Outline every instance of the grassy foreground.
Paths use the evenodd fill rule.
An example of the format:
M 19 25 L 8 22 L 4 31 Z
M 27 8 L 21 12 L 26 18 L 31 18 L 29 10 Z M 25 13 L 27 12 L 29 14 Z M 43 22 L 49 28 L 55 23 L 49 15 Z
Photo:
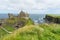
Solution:
M 15 30 L 14 28 L 8 25 L 4 25 L 4 28 L 10 32 L 14 32 L 12 31 Z M 10 34 L 8 33 L 1 28 L 0 29 L 1 34 L 0 32 L 0 38 L 4 36 L 5 35 Z
M 46 24 L 34 25 L 28 25 L 30 26 L 27 25 L 22 28 L 20 28 L 17 30 L 16 30 L 11 34 L 5 36 L 0 39 L 1 40 L 60 40 L 60 24 L 50 24 L 44 23 Z

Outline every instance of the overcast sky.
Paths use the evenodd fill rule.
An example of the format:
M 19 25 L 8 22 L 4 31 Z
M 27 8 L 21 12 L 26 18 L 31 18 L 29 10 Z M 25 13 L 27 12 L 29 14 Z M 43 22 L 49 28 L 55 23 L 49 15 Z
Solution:
M 18 13 L 22 10 L 29 13 L 34 14 L 32 13 L 38 14 L 47 13 L 51 13 L 55 14 L 53 13 L 57 14 L 56 13 L 60 14 L 60 0 L 0 0 L 0 13 Z

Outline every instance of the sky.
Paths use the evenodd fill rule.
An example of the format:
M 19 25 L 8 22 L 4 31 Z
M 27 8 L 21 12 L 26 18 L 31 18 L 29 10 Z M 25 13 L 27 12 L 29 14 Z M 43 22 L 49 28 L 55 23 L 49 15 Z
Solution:
M 18 13 L 22 10 L 25 12 L 32 14 L 50 14 L 48 13 L 53 14 L 60 14 L 60 0 L 0 0 L 0 14 L 5 13 Z

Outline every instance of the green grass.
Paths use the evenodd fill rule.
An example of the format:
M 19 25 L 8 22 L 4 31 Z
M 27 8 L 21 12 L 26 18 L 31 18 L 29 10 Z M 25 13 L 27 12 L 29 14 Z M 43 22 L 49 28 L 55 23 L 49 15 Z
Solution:
M 17 20 L 17 19 L 16 20 L 15 19 L 14 20 L 11 20 L 11 19 L 10 20 L 9 19 L 6 21 L 11 24 L 5 24 L 3 26 L 6 30 L 8 30 L 9 32 L 13 32 L 16 29 L 11 25 L 14 24 L 14 22 L 16 22 L 16 21 L 25 21 L 25 25 L 31 25 L 33 23 L 31 22 L 32 20 L 29 19 L 29 20 L 27 20 L 27 23 L 25 19 L 22 18 Z M 9 34 L 2 29 L 0 28 L 0 31 L 1 33 L 0 33 L 0 38 Z M 15 20 L 15 21 L 14 20 Z
M 10 34 L 10 36 L 8 36 L 0 40 L 38 40 L 37 32 L 33 26 L 29 27 L 26 26 L 27 27 L 21 28 L 15 31 L 13 34 Z M 24 30 L 23 30 L 24 29 Z M 28 37 L 29 37 L 29 38 Z M 5 39 L 6 38 L 6 39 Z M 8 38 L 8 39 L 7 38 Z M 10 39 L 11 38 L 11 39 Z
M 22 28 L 19 28 L 17 31 L 16 29 L 14 33 L 13 31 L 13 33 L 8 35 L 1 38 L 1 40 L 60 40 L 60 24 L 50 24 L 44 23 L 46 24 L 34 25 L 28 25 L 30 26 L 27 25 Z
M 13 27 L 8 25 L 4 25 L 3 27 L 10 32 L 13 32 L 15 29 Z M 0 38 L 8 34 L 8 33 L 1 28 L 0 29 L 1 34 L 0 32 Z
M 45 37 L 51 40 L 60 40 L 60 24 L 43 24 L 39 26 L 45 29 L 45 32 L 41 35 L 45 36 L 43 38 Z
M 4 28 L 9 31 L 14 31 L 15 30 L 13 26 L 8 25 L 4 25 Z
M 5 31 L 0 28 L 0 38 L 6 34 L 7 34 Z

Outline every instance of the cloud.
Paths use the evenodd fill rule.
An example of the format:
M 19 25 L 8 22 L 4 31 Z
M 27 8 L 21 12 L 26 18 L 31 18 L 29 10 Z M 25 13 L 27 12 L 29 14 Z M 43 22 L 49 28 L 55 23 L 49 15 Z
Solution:
M 60 9 L 60 0 L 0 0 L 0 10 L 9 10 L 9 11 L 16 11 L 16 12 L 19 12 L 21 10 L 27 11 L 31 13 L 39 13 L 40 12 L 40 13 L 49 12 L 52 11 L 52 13 L 55 12 L 55 11 L 53 11 L 53 9 L 56 10 L 56 13 L 59 12 Z M 56 10 L 57 9 L 57 10 Z M 58 10 L 58 11 L 57 11 Z

